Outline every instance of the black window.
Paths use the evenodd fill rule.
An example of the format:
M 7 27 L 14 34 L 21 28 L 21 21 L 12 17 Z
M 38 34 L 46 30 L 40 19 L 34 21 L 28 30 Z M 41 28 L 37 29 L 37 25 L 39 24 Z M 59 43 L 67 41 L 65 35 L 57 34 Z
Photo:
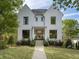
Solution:
M 49 31 L 50 33 L 50 38 L 57 38 L 57 30 L 51 30 Z
M 29 38 L 30 36 L 30 30 L 23 30 L 22 34 L 23 38 Z
M 36 17 L 36 21 L 38 21 L 38 17 Z
M 28 24 L 28 17 L 24 17 L 24 24 Z
M 44 19 L 44 17 L 41 17 L 41 21 L 45 20 Z
M 56 24 L 56 17 L 51 17 L 51 24 Z

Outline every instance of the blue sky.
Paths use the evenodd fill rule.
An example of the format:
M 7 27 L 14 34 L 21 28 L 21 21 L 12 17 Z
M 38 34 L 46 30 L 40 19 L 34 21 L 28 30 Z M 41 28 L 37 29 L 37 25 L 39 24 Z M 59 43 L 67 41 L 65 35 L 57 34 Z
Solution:
M 41 9 L 39 8 L 44 9 L 45 9 L 49 8 L 52 4 L 52 0 L 25 0 L 24 4 L 26 4 L 32 9 L 39 9 L 37 8 Z M 69 7 L 66 11 L 61 10 L 63 13 L 64 14 L 63 19 L 67 19 L 66 18 L 70 19 L 74 19 L 79 21 L 79 11 L 76 11 L 75 8 L 70 9 Z

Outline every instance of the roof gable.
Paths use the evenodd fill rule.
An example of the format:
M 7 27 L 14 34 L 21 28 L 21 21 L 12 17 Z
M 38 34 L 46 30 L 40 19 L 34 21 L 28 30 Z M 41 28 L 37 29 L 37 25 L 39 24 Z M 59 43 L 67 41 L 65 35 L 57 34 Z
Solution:
M 47 9 L 31 9 L 25 4 L 21 9 L 19 12 L 24 9 L 26 8 L 27 9 L 32 13 L 36 15 L 37 14 L 45 14 L 52 9 L 57 11 L 62 15 L 64 14 L 60 11 L 56 9 L 55 10 L 53 5 L 49 6 L 51 7 Z
M 48 9 L 46 13 L 45 14 L 50 11 L 52 11 L 50 10 L 56 11 L 62 15 L 63 17 L 63 13 L 59 10 L 54 8 L 56 7 L 52 5 L 54 4 L 52 4 Z

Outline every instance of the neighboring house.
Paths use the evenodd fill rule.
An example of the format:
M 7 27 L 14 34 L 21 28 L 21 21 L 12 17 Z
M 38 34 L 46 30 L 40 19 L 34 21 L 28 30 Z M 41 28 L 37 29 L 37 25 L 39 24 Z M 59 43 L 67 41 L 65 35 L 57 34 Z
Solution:
M 58 10 L 57 10 L 52 6 L 48 9 L 31 9 L 26 5 L 19 11 L 18 16 L 19 25 L 18 32 L 18 40 L 28 39 L 32 40 L 37 39 L 41 40 L 39 39 L 43 39 L 48 40 L 46 39 L 53 40 L 62 40 L 62 18 L 63 14 Z

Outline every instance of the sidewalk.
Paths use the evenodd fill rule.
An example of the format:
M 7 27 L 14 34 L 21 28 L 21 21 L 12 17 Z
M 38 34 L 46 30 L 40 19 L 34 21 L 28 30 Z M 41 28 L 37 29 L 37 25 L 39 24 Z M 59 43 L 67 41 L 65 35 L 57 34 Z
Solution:
M 47 59 L 44 49 L 43 42 L 43 40 L 36 40 L 36 44 L 34 53 L 32 59 Z

